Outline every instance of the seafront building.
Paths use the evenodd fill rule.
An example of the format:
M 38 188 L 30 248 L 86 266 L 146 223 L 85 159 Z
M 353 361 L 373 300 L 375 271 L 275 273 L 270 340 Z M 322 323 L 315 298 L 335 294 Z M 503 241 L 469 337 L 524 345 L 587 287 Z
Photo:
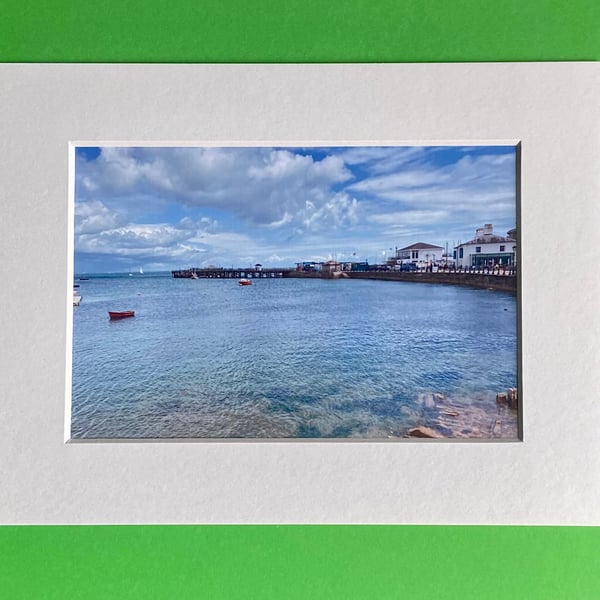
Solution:
M 475 236 L 472 240 L 456 245 L 454 253 L 457 268 L 491 268 L 496 266 L 507 267 L 513 267 L 516 263 L 516 254 L 517 248 L 516 229 L 510 230 L 505 237 L 494 234 L 492 224 L 485 224 L 484 226 L 476 229 Z
M 396 250 L 395 263 L 399 265 L 413 264 L 420 269 L 425 269 L 432 265 L 437 265 L 443 260 L 444 249 L 439 246 L 421 242 L 418 242 L 400 249 Z

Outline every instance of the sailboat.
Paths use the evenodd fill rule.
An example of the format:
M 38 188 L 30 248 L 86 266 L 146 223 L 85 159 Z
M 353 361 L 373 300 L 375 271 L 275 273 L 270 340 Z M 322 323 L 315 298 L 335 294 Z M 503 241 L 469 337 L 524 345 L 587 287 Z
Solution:
M 144 273 L 143 269 L 144 268 L 140 267 L 139 272 L 140 275 L 143 275 Z

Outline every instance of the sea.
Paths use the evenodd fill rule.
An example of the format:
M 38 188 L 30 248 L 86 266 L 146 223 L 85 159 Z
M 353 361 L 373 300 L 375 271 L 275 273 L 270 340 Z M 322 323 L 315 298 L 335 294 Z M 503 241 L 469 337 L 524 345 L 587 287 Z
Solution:
M 428 394 L 449 401 L 454 408 L 476 409 L 492 421 L 497 418 L 496 393 L 517 385 L 517 301 L 511 293 L 449 285 L 350 279 L 256 279 L 251 286 L 240 286 L 235 279 L 174 279 L 169 273 L 76 275 L 83 302 L 73 309 L 73 375 L 71 409 L 71 439 L 218 439 L 343 438 L 384 439 L 405 437 L 409 429 L 424 423 Z M 108 311 L 135 311 L 135 317 L 116 321 L 109 320 Z

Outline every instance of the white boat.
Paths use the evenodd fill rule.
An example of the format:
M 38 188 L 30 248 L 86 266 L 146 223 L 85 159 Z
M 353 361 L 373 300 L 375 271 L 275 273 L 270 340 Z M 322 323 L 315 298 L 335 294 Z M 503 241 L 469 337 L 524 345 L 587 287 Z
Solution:
M 191 276 L 191 279 L 199 279 L 199 278 L 196 272 L 193 272 Z
M 140 267 L 139 272 L 140 275 L 143 275 L 144 273 L 143 269 L 144 268 Z
M 243 278 L 239 280 L 239 285 L 241 286 L 245 286 L 252 285 L 252 280 Z
M 78 294 L 77 290 L 74 290 L 73 293 L 73 306 L 79 306 L 82 299 L 82 296 Z

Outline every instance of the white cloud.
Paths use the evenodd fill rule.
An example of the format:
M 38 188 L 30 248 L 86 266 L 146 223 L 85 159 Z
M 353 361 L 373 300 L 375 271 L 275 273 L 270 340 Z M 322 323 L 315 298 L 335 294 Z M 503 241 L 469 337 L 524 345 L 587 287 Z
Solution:
M 191 207 L 209 207 L 233 212 L 249 223 L 274 227 L 286 225 L 296 220 L 306 228 L 308 222 L 302 209 L 310 201 L 325 218 L 327 213 L 334 213 L 329 221 L 331 226 L 344 217 L 339 212 L 350 205 L 335 206 L 336 195 L 332 187 L 353 178 L 339 157 L 331 156 L 316 161 L 311 155 L 267 148 L 103 148 L 99 157 L 95 161 L 78 160 L 76 193 L 81 200 L 87 199 L 91 191 L 115 203 L 125 194 L 129 197 L 158 202 L 167 200 Z
M 178 228 L 186 230 L 193 230 L 197 232 L 211 232 L 216 230 L 219 224 L 217 220 L 206 217 L 202 217 L 197 220 L 193 220 L 190 216 L 186 216 L 178 221 L 177 226 Z
M 97 233 L 115 228 L 125 224 L 126 220 L 123 214 L 118 211 L 109 209 L 105 204 L 98 200 L 75 203 L 75 234 L 88 234 Z
M 492 202 L 509 198 L 514 200 L 515 182 L 514 155 L 485 155 L 473 158 L 467 155 L 455 163 L 442 167 L 435 167 L 431 165 L 420 165 L 414 169 L 377 177 L 372 177 L 348 186 L 348 190 L 365 193 L 383 199 L 400 202 L 413 206 L 424 203 L 441 205 L 455 208 L 457 203 Z
M 277 254 L 273 254 L 268 257 L 269 264 L 270 263 L 280 263 L 291 264 L 295 259 L 296 261 L 296 257 L 285 256 L 281 256 Z
M 125 251 L 139 250 L 141 252 L 157 249 L 163 249 L 188 239 L 192 236 L 194 232 L 178 229 L 170 225 L 160 224 L 162 225 L 129 225 L 104 231 L 97 234 L 84 233 L 76 236 L 76 249 L 84 252 L 117 253 Z
M 445 210 L 408 210 L 406 211 L 401 211 L 371 215 L 368 217 L 368 221 L 377 225 L 394 226 L 401 228 L 411 227 L 415 225 L 436 225 L 445 222 L 449 216 L 449 212 Z
M 358 201 L 354 198 L 345 193 L 335 193 L 322 202 L 314 203 L 308 200 L 299 212 L 303 227 L 307 230 L 314 231 L 320 231 L 353 226 L 358 222 Z
M 355 166 L 359 165 L 367 168 L 371 174 L 380 174 L 394 172 L 401 168 L 411 163 L 422 160 L 425 155 L 425 147 L 354 147 L 344 150 L 339 156 L 344 162 L 349 165 Z
M 450 174 L 434 170 L 408 170 L 383 176 L 371 177 L 355 184 L 348 186 L 348 189 L 355 191 L 368 192 L 379 195 L 388 197 L 399 190 L 419 188 L 442 185 L 450 180 Z
M 448 239 L 457 239 L 472 235 L 476 227 L 488 222 L 495 224 L 500 230 L 514 226 L 516 217 L 515 178 L 514 153 L 500 155 L 486 154 L 477 156 L 465 155 L 454 163 L 441 167 L 430 164 L 421 164 L 406 168 L 401 173 L 367 178 L 360 182 L 350 185 L 348 189 L 369 199 L 369 223 L 386 228 L 381 233 L 388 235 L 402 235 L 406 228 L 420 227 L 424 235 L 430 235 L 433 239 L 420 241 L 441 242 Z

